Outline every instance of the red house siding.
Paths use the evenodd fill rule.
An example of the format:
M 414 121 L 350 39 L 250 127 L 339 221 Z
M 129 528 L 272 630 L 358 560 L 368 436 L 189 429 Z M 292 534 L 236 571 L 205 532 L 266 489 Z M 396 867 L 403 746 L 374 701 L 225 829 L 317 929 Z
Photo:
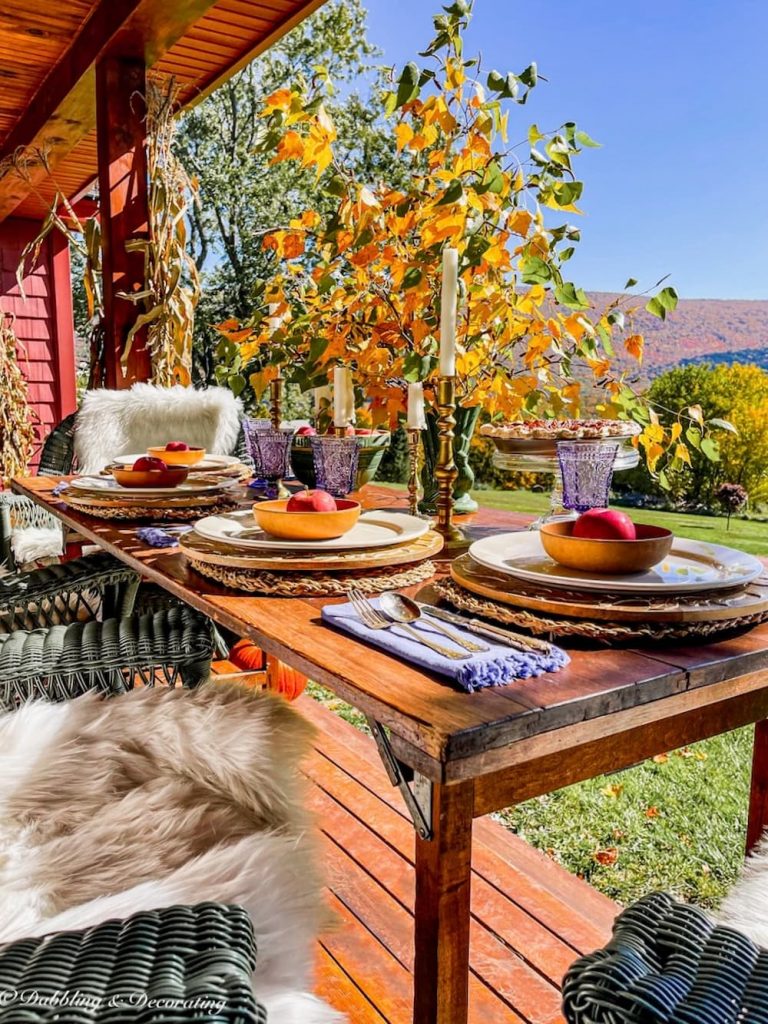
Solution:
M 0 309 L 15 315 L 15 330 L 23 348 L 19 355 L 22 370 L 29 383 L 30 395 L 36 415 L 38 436 L 43 439 L 53 426 L 76 409 L 75 351 L 69 254 L 67 242 L 59 232 L 52 232 L 43 244 L 37 266 L 23 278 L 26 300 L 22 298 L 16 279 L 16 270 L 23 248 L 38 233 L 39 225 L 33 221 L 11 218 L 0 223 Z

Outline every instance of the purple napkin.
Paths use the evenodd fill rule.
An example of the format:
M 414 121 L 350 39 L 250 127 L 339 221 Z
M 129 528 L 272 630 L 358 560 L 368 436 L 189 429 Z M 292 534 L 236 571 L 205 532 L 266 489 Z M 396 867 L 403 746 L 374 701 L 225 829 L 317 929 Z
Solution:
M 351 603 L 323 607 L 322 617 L 326 624 L 342 630 L 397 657 L 451 679 L 468 693 L 490 686 L 501 686 L 518 679 L 530 678 L 548 672 L 556 672 L 570 662 L 568 654 L 553 645 L 550 653 L 546 655 L 535 652 L 523 652 L 476 636 L 455 626 L 449 627 L 466 638 L 489 646 L 488 652 L 473 654 L 460 661 L 446 658 L 412 639 L 395 624 L 391 629 L 372 630 L 361 622 Z M 428 629 L 429 620 L 425 618 L 415 627 L 426 636 L 451 649 L 462 650 L 440 631 Z M 372 599 L 371 604 L 378 608 L 378 599 Z

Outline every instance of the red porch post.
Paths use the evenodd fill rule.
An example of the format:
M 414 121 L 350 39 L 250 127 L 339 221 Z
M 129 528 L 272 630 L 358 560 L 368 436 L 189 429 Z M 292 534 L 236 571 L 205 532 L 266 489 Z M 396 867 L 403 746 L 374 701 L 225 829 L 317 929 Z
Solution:
M 120 361 L 129 329 L 135 322 L 139 309 L 130 302 L 117 296 L 118 292 L 135 292 L 144 287 L 144 264 L 143 253 L 126 253 L 125 242 L 132 238 L 147 237 L 149 221 L 147 169 L 145 147 L 145 107 L 146 81 L 144 60 L 117 56 L 106 56 L 98 62 L 96 69 L 96 86 L 100 213 L 103 248 L 103 285 L 106 328 L 105 355 L 105 383 L 108 388 L 124 388 L 139 380 L 146 380 L 152 375 L 145 331 L 141 330 L 134 339 L 127 366 L 124 371 Z

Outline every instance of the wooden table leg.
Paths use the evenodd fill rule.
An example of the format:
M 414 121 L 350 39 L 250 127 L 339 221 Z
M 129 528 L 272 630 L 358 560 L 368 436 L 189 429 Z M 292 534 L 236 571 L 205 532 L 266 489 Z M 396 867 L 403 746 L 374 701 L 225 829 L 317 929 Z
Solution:
M 470 890 L 473 805 L 473 783 L 469 781 L 451 785 L 433 784 L 431 813 L 433 838 L 425 841 L 416 835 L 415 959 L 414 966 L 414 1024 L 466 1024 L 468 1014 Z
M 746 845 L 746 850 L 749 855 L 759 841 L 768 823 L 768 719 L 755 722 L 753 757 Z

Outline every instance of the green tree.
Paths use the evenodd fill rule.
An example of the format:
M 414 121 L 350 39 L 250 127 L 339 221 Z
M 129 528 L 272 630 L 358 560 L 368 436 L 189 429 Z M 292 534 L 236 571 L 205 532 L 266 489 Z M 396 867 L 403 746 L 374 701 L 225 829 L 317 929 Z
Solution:
M 756 365 L 748 364 L 721 365 L 691 364 L 668 371 L 654 380 L 649 391 L 649 399 L 658 412 L 662 423 L 670 424 L 676 416 L 671 411 L 687 406 L 713 427 L 718 428 L 719 456 L 714 460 L 694 420 L 686 431 L 691 465 L 681 467 L 669 474 L 672 495 L 680 502 L 712 504 L 718 487 L 727 481 L 743 486 L 749 493 L 753 503 L 768 500 L 768 373 Z M 642 466 L 632 473 L 617 479 L 618 486 L 658 493 L 659 487 Z
M 227 353 L 215 354 L 222 342 L 214 326 L 230 316 L 245 321 L 259 302 L 261 283 L 273 273 L 274 255 L 262 248 L 265 233 L 288 224 L 296 211 L 318 201 L 315 172 L 284 163 L 272 164 L 269 154 L 254 152 L 267 129 L 260 112 L 265 98 L 276 90 L 300 81 L 332 80 L 340 84 L 330 106 L 343 152 L 374 181 L 381 174 L 398 174 L 394 139 L 379 130 L 378 115 L 382 103 L 373 101 L 385 88 L 385 71 L 371 66 L 377 52 L 366 38 L 366 14 L 359 0 L 337 0 L 324 6 L 183 117 L 176 142 L 178 154 L 199 187 L 199 198 L 191 217 L 193 255 L 203 275 L 203 293 L 196 320 L 196 352 L 199 375 L 211 379 L 215 360 L 227 359 Z

